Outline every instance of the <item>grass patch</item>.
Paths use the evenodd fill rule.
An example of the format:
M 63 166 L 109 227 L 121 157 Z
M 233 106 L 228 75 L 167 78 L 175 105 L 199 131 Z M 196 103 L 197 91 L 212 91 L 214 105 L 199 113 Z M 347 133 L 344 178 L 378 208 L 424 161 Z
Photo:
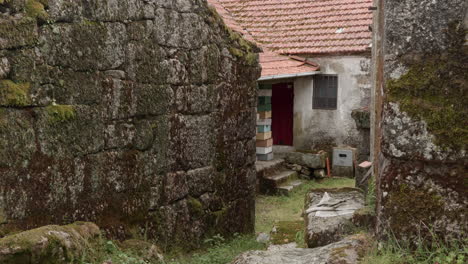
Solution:
M 178 255 L 171 257 L 167 257 L 165 264 L 225 264 L 230 263 L 239 255 L 244 252 L 252 250 L 264 250 L 266 246 L 263 244 L 256 241 L 256 237 L 252 235 L 236 235 L 232 240 L 226 241 L 219 235 L 209 239 L 205 240 L 206 246 L 209 246 L 209 248 L 187 255 Z
M 448 243 L 437 241 L 429 244 L 424 241 L 418 241 L 418 246 L 415 247 L 407 242 L 391 238 L 386 242 L 378 244 L 376 243 L 371 251 L 365 256 L 361 262 L 361 264 L 440 264 L 465 264 L 468 260 L 468 239 L 461 241 L 455 241 Z
M 270 233 L 270 232 L 275 224 L 280 221 L 304 221 L 301 215 L 304 206 L 305 196 L 310 189 L 317 188 L 331 188 L 354 187 L 355 183 L 355 179 L 343 178 L 332 178 L 330 179 L 324 179 L 320 181 L 309 181 L 299 187 L 289 196 L 269 196 L 259 195 L 256 200 L 256 223 L 255 228 L 256 232 Z

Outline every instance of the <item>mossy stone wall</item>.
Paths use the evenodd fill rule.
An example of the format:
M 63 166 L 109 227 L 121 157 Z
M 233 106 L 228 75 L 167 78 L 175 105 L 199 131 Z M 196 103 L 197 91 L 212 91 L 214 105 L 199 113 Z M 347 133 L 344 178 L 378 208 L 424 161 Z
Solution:
M 466 150 L 468 143 L 468 109 L 466 105 L 468 98 L 468 48 L 466 43 L 468 3 L 462 0 L 438 1 L 421 0 L 417 1 L 403 0 L 405 1 L 385 1 L 385 8 L 381 11 L 385 18 L 383 51 L 384 55 L 384 102 L 381 129 L 381 152 L 376 160 L 379 164 L 378 195 L 378 229 L 381 234 L 395 235 L 399 238 L 413 239 L 421 236 L 425 239 L 433 238 L 433 233 L 447 239 L 465 238 L 468 231 L 467 213 L 468 209 L 467 166 L 468 162 Z
M 51 224 L 65 224 L 77 221 L 94 221 L 111 236 L 123 239 L 135 234 L 144 234 L 159 241 L 162 245 L 194 246 L 207 235 L 253 231 L 254 221 L 256 81 L 260 73 L 256 47 L 229 31 L 205 1 L 193 0 L 164 1 L 124 0 L 63 1 L 57 0 L 2 0 L 0 7 L 0 234 Z

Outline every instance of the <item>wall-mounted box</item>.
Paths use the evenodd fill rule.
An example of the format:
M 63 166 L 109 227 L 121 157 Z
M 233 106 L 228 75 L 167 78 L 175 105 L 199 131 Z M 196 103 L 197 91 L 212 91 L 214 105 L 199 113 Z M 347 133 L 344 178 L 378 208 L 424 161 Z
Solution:
M 332 172 L 333 176 L 337 176 L 354 178 L 354 165 L 357 159 L 357 151 L 355 148 L 347 147 L 334 147 L 333 150 L 333 161 Z

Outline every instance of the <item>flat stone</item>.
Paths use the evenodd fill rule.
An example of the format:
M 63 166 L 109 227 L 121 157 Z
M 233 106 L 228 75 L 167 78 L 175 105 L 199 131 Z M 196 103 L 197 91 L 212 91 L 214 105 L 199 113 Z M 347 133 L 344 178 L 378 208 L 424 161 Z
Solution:
M 296 248 L 294 243 L 281 246 L 274 246 L 265 251 L 251 251 L 244 253 L 236 258 L 231 264 L 315 264 L 353 264 L 358 263 L 359 256 L 358 252 L 361 252 L 368 244 L 369 237 L 362 235 L 357 235 L 348 237 L 338 242 L 330 244 L 326 246 L 310 249 L 312 248 Z
M 351 188 L 343 188 L 339 189 L 327 189 L 313 190 L 308 193 L 306 197 L 305 211 L 306 223 L 306 242 L 309 248 L 323 246 L 340 240 L 346 235 L 350 234 L 352 224 L 351 220 L 355 211 L 364 207 L 364 195 L 359 189 Z
M 317 169 L 325 168 L 326 155 L 325 153 L 319 154 L 308 153 L 296 152 L 291 152 L 286 154 L 285 155 L 285 159 L 287 162 L 296 164 L 310 168 Z

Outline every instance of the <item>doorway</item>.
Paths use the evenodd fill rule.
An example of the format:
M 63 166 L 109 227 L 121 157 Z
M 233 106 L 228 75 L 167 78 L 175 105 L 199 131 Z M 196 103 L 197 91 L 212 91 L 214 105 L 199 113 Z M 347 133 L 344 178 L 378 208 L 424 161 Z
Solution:
M 272 84 L 272 123 L 273 145 L 280 145 L 293 146 L 293 115 L 294 93 L 294 87 L 293 83 L 281 83 L 277 84 Z

